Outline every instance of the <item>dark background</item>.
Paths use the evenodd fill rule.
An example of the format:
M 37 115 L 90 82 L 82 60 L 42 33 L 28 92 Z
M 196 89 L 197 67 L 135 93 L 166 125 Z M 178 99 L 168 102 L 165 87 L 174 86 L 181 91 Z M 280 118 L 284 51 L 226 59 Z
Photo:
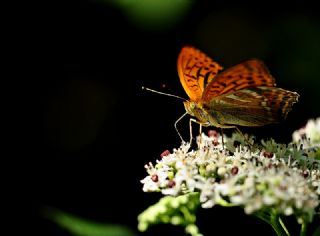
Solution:
M 41 217 L 39 210 L 49 206 L 86 218 L 106 223 L 127 225 L 136 231 L 137 215 L 160 198 L 159 194 L 143 194 L 140 180 L 146 176 L 144 164 L 155 161 L 163 150 L 177 148 L 181 142 L 172 124 L 185 112 L 181 100 L 159 95 L 141 90 L 141 85 L 187 98 L 179 81 L 176 69 L 177 54 L 184 45 L 192 45 L 202 50 L 226 68 L 247 59 L 254 57 L 262 59 L 275 77 L 279 87 L 298 92 L 301 96 L 285 122 L 260 128 L 247 128 L 242 130 L 263 138 L 273 137 L 280 142 L 289 142 L 293 131 L 304 125 L 308 119 L 319 116 L 319 105 L 320 29 L 318 13 L 313 5 L 292 2 L 283 8 L 272 2 L 256 5 L 240 3 L 205 1 L 173 1 L 165 7 L 154 6 L 143 1 L 54 1 L 29 5 L 17 13 L 18 20 L 13 43 L 17 53 L 13 55 L 17 66 L 12 73 L 18 77 L 12 80 L 23 88 L 15 92 L 19 105 L 18 118 L 23 128 L 15 149 L 24 153 L 14 159 L 15 174 L 23 176 L 18 180 L 19 206 L 26 206 L 28 210 L 20 211 L 14 216 L 15 220 L 28 222 L 24 232 L 33 235 L 70 235 L 53 223 Z M 226 209 L 217 207 L 212 209 L 199 211 L 199 225 L 205 236 L 223 231 L 225 235 L 241 234 L 250 235 L 273 235 L 271 227 L 243 213 L 242 209 Z M 181 228 L 166 226 L 157 226 L 142 235 L 184 234 Z M 187 117 L 179 125 L 182 135 L 188 139 L 189 126 Z

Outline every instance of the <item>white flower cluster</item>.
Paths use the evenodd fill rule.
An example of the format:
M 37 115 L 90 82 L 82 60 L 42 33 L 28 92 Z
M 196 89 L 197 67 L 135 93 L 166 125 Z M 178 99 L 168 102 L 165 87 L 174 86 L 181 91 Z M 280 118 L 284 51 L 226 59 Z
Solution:
M 310 220 L 319 209 L 320 199 L 320 161 L 307 155 L 303 147 L 298 145 L 278 145 L 274 141 L 266 142 L 265 145 L 247 147 L 239 144 L 232 152 L 223 148 L 221 138 L 216 135 L 203 135 L 198 140 L 198 149 L 189 151 L 191 145 L 184 143 L 171 153 L 167 151 L 162 154 L 162 158 L 154 166 L 151 162 L 145 166 L 149 175 L 142 180 L 143 186 L 143 191 L 148 192 L 160 191 L 165 195 L 177 196 L 192 192 L 199 192 L 202 208 L 210 208 L 217 204 L 225 206 L 242 206 L 247 214 L 254 213 L 267 207 L 275 209 L 279 214 L 290 215 L 295 214 L 299 221 Z M 224 137 L 225 142 L 236 143 L 233 139 Z M 319 118 L 317 124 L 319 128 Z
M 320 117 L 316 119 L 310 119 L 305 126 L 306 127 L 301 128 L 293 133 L 292 138 L 293 138 L 293 142 L 297 143 L 301 143 L 306 147 L 315 146 L 320 147 Z

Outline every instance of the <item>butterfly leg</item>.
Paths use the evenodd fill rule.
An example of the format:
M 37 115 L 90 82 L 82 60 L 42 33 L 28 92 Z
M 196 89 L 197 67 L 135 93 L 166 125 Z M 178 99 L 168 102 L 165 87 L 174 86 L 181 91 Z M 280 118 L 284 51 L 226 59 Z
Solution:
M 190 145 L 191 143 L 193 138 L 192 129 L 192 122 L 199 124 L 199 146 L 201 146 L 202 140 L 202 127 L 204 124 L 200 122 L 195 119 L 191 118 L 189 121 L 190 138 Z
M 191 145 L 193 137 L 192 130 L 192 122 L 198 123 L 195 119 L 191 118 L 189 121 L 189 126 L 190 138 L 190 142 L 189 140 L 190 145 Z
M 202 125 L 203 124 L 199 123 L 199 136 L 200 136 L 199 140 L 200 138 L 199 142 L 201 145 L 202 137 Z
M 189 114 L 187 112 L 185 113 L 180 117 L 178 118 L 174 124 L 174 126 L 180 138 L 183 143 L 185 142 L 182 137 L 179 131 L 178 132 L 177 123 L 187 114 Z
M 249 146 L 251 148 L 254 146 L 250 143 L 248 138 L 246 138 L 239 128 L 236 126 L 235 127 L 236 129 L 240 134 L 243 138 L 244 140 Z
M 221 128 L 221 132 L 222 144 L 222 148 L 224 151 L 224 140 L 223 135 L 224 137 L 223 128 Z

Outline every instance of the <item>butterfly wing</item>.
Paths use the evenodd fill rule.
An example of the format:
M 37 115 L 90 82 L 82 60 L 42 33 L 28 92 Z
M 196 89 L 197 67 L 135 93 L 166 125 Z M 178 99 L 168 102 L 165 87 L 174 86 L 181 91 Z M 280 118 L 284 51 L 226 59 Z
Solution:
M 249 60 L 234 66 L 222 72 L 215 77 L 207 86 L 203 94 L 202 101 L 210 101 L 214 97 L 220 96 L 220 95 L 234 92 L 242 89 L 260 86 L 272 87 L 276 87 L 275 81 L 262 61 L 255 59 Z
M 214 61 L 199 50 L 195 48 L 191 47 L 184 47 L 179 54 L 177 64 L 179 77 L 182 85 L 187 94 L 192 101 L 199 101 L 202 97 L 203 92 L 208 83 L 210 83 L 216 75 L 222 68 L 219 64 Z
M 272 87 L 257 87 L 240 90 L 235 92 L 222 95 L 214 98 L 208 103 L 204 104 L 208 113 L 221 125 L 259 126 L 261 126 L 272 123 L 277 123 L 286 118 L 294 103 L 298 101 L 299 95 L 295 92 L 288 91 L 280 88 Z

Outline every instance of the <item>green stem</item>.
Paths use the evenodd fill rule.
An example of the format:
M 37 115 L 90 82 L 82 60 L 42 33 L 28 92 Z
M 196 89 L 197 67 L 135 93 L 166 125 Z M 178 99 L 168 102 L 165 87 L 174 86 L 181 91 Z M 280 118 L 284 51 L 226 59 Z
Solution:
M 290 236 L 290 234 L 282 221 L 279 215 L 274 210 L 270 209 L 265 209 L 265 210 L 255 213 L 256 216 L 266 222 L 272 226 L 272 227 L 276 232 L 278 236 Z
M 306 236 L 307 234 L 306 235 L 307 231 L 307 223 L 303 222 L 305 223 L 302 223 L 300 232 L 300 236 Z
M 270 223 L 273 228 L 277 233 L 277 235 L 282 236 L 288 236 L 290 235 L 286 228 L 280 223 L 280 219 L 279 215 L 275 214 L 271 214 L 271 215 L 270 219 L 271 217 Z
M 287 235 L 291 235 L 290 234 L 288 230 L 285 226 L 284 223 L 280 217 L 279 215 L 279 223 L 280 223 L 282 227 L 285 231 Z

